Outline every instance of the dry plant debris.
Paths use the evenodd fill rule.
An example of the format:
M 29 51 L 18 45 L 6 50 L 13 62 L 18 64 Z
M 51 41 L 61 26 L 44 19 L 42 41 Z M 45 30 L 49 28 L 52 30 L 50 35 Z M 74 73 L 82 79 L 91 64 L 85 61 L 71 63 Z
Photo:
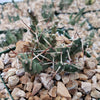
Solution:
M 0 66 L 0 99 L 9 100 L 99 100 L 100 98 L 100 27 L 98 23 L 100 14 L 100 6 L 98 6 L 99 0 L 84 0 L 84 2 L 81 0 L 54 0 L 56 1 L 51 0 L 45 1 L 47 0 L 25 0 L 27 1 L 17 3 L 12 0 L 12 3 L 2 4 L 0 6 L 1 15 L 0 24 Z M 96 21 L 92 18 L 96 17 Z M 6 13 L 9 12 L 9 14 Z

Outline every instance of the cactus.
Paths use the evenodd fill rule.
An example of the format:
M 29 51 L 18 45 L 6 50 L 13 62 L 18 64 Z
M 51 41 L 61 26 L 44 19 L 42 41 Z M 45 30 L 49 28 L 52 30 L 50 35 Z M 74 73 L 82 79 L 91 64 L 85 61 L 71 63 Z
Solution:
M 81 51 L 82 51 L 82 45 L 81 38 L 78 38 L 78 39 L 74 41 L 70 49 L 70 55 L 72 55 L 72 56 Z
M 60 70 L 58 71 L 62 72 L 61 71 L 74 72 L 79 71 L 79 69 L 77 68 L 78 67 L 72 64 L 68 64 L 66 63 L 64 64 L 58 63 L 54 68 L 56 71 L 60 65 Z
M 7 30 L 1 31 L 0 30 L 0 34 L 4 33 L 5 34 L 5 38 L 2 38 L 1 43 L 0 41 L 0 46 L 3 47 L 4 46 L 8 46 L 8 45 L 16 43 L 18 40 L 22 39 L 23 35 L 23 33 L 27 31 L 28 30 L 24 29 L 21 28 L 17 30 L 9 30 L 5 31 Z
M 37 59 L 33 60 L 32 59 L 31 55 L 29 54 L 23 53 L 25 54 L 19 54 L 18 57 L 19 59 L 22 63 L 22 65 L 25 69 L 25 71 L 31 73 L 29 74 L 34 74 L 39 73 L 43 70 L 42 67 Z

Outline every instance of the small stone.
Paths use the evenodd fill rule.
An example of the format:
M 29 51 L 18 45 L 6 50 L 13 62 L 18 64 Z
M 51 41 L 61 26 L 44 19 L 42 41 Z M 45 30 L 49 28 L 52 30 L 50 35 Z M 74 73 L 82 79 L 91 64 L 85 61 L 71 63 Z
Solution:
M 85 74 L 89 77 L 87 78 L 91 78 L 96 72 L 97 71 L 89 69 L 85 69 L 83 70 L 84 74 Z
M 14 88 L 11 94 L 12 94 L 12 95 L 14 99 L 15 100 L 20 98 L 21 97 L 25 97 L 25 92 L 22 90 L 18 88 Z
M 42 95 L 47 95 L 48 94 L 48 90 L 47 90 L 41 89 L 43 90 L 40 90 L 39 94 Z
M 9 55 L 7 54 L 5 54 L 4 61 L 3 59 L 4 64 L 8 64 L 10 60 Z
M 46 95 L 42 95 L 40 96 L 40 100 L 52 100 L 52 99 L 48 94 Z
M 96 90 L 94 90 L 91 92 L 91 96 L 97 99 L 99 99 L 100 97 L 100 92 Z
M 78 62 L 76 62 L 76 65 L 80 67 L 77 68 L 81 70 L 84 68 L 84 63 L 85 65 L 84 60 L 83 58 L 79 58 Z
M 52 77 L 47 74 L 43 73 L 41 73 L 40 76 L 41 81 L 46 89 L 48 89 L 48 90 L 52 87 L 53 83 Z
M 23 85 L 21 84 L 19 84 L 15 87 L 18 88 L 23 89 Z
M 97 65 L 97 69 L 100 69 L 100 65 Z
M 70 81 L 71 80 L 74 80 L 79 79 L 79 73 L 77 72 L 73 73 L 72 72 L 69 76 Z
M 20 82 L 23 84 L 27 84 L 25 83 L 30 82 L 30 77 L 29 79 L 28 75 L 25 75 L 20 78 Z
M 65 84 L 69 82 L 69 76 L 64 76 L 63 74 L 62 79 L 63 83 Z
M 31 92 L 27 92 L 26 95 L 27 100 L 30 96 L 32 96 L 32 93 Z
M 20 68 L 22 69 L 18 69 L 16 72 L 16 75 L 19 76 L 20 76 L 24 75 L 25 71 L 24 68 Z
M 34 96 L 33 100 L 39 100 L 41 99 L 37 96 Z
M 37 92 L 41 89 L 42 85 L 41 83 L 36 83 L 36 85 L 35 83 L 32 91 L 32 95 L 35 95 L 37 93 L 39 93 Z
M 52 88 L 51 89 L 48 94 L 52 97 L 56 97 L 57 87 L 55 86 Z
M 18 81 L 19 83 L 19 76 L 18 78 L 15 74 L 15 76 L 10 76 L 8 79 L 8 83 L 10 86 L 14 86 L 17 85 Z
M 92 90 L 96 89 L 100 91 L 100 84 L 99 83 L 95 83 L 93 84 L 92 85 Z
M 97 79 L 96 76 L 94 76 L 92 77 L 92 81 L 95 85 L 97 83 Z
M 62 96 L 61 100 L 67 100 L 67 98 L 63 97 Z
M 70 94 L 74 95 L 77 90 L 78 86 L 78 85 L 77 81 L 73 80 L 70 80 L 66 85 L 67 88 Z
M 91 100 L 91 96 L 89 95 L 88 94 L 85 98 L 85 100 Z
M 0 83 L 0 91 L 4 89 L 5 87 L 3 83 Z
M 24 89 L 30 92 L 32 90 L 33 84 L 32 82 L 27 82 L 25 85 Z
M 81 87 L 86 93 L 91 91 L 91 83 L 87 82 L 81 82 Z
M 7 90 L 5 89 L 1 90 L 0 91 L 0 98 L 6 98 L 7 92 Z
M 3 78 L 6 80 L 11 76 L 15 75 L 16 73 L 16 68 L 12 68 L 10 69 L 9 69 L 5 77 Z
M 100 69 L 95 69 L 96 72 L 100 74 Z
M 55 78 L 57 81 L 61 79 L 61 77 L 58 73 L 57 75 L 56 73 Z
M 79 74 L 79 78 L 80 80 L 84 80 L 84 81 L 88 79 L 88 77 L 84 74 Z
M 61 98 L 62 97 L 58 96 L 54 99 L 57 100 L 61 100 Z
M 22 68 L 22 64 L 20 63 L 19 62 L 18 58 L 16 58 L 12 61 L 11 66 L 11 67 L 15 68 L 19 68 L 17 69 Z
M 57 85 L 57 94 L 63 97 L 66 97 L 67 99 L 71 99 L 71 96 L 68 91 L 64 84 L 62 82 L 58 82 Z
M 95 69 L 96 68 L 97 62 L 96 58 L 92 57 L 91 58 L 87 58 L 86 61 L 86 67 L 90 69 Z
M 3 70 L 4 68 L 4 62 L 3 64 L 2 60 L 0 60 L 0 70 Z
M 29 49 L 30 43 L 28 42 L 22 41 L 18 41 L 16 44 L 16 48 L 15 52 L 20 53 L 21 53 L 29 51 Z
M 72 100 L 80 100 L 80 99 L 82 95 L 82 93 L 80 92 L 76 92 L 73 97 Z
M 28 100 L 34 100 L 34 97 L 32 96 L 30 96 Z
M 96 76 L 97 80 L 100 80 L 100 74 L 97 73 Z

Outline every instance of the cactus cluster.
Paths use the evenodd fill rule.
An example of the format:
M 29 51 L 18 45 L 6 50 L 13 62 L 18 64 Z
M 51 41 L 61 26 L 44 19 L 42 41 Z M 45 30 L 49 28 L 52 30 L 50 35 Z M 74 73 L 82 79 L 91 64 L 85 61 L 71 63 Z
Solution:
M 17 42 L 18 40 L 22 39 L 23 35 L 23 33 L 27 31 L 26 29 L 20 28 L 21 29 L 14 30 L 0 31 L 1 34 L 2 32 L 5 36 L 6 37 L 1 37 L 0 46 L 0 47 L 7 46 L 11 44 L 13 44 Z
M 80 38 L 74 41 L 71 47 L 62 47 L 56 48 L 56 35 L 54 34 L 48 34 L 47 36 L 43 34 L 38 34 L 39 41 L 34 44 L 34 53 L 33 51 L 29 52 L 26 52 L 18 55 L 18 57 L 22 63 L 22 64 L 25 69 L 25 71 L 26 71 L 32 74 L 40 73 L 42 71 L 51 66 L 53 66 L 53 67 L 56 71 L 60 65 L 61 68 L 58 70 L 62 71 L 63 69 L 63 71 L 72 72 L 79 71 L 79 70 L 75 64 L 67 63 L 67 60 L 69 60 L 68 53 L 68 51 L 70 55 L 73 55 L 82 50 L 81 41 L 81 39 Z

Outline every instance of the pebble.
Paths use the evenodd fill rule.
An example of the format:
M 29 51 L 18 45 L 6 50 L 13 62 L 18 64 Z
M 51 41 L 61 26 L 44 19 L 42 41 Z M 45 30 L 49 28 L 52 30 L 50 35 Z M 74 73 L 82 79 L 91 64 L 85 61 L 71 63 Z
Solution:
M 95 69 L 96 72 L 100 74 L 100 69 Z
M 97 79 L 95 75 L 92 77 L 92 81 L 95 85 L 97 83 Z
M 32 92 L 26 92 L 26 96 L 27 100 L 31 95 L 32 97 Z
M 47 74 L 43 73 L 40 74 L 40 79 L 45 88 L 49 90 L 52 86 L 53 84 L 53 82 L 52 77 Z
M 25 92 L 22 90 L 18 88 L 14 88 L 11 94 L 13 96 L 14 100 L 16 100 L 17 98 L 17 100 L 21 97 L 25 97 Z
M 4 89 L 5 87 L 3 83 L 0 83 L 0 91 Z
M 62 79 L 63 83 L 66 84 L 69 82 L 69 76 L 64 76 L 63 74 Z
M 41 90 L 40 90 L 39 94 L 42 95 L 47 95 L 48 94 L 48 90 L 43 89 Z
M 36 85 L 35 83 L 32 91 L 32 95 L 35 95 L 37 93 L 39 93 L 37 92 L 41 89 L 42 85 L 41 83 L 36 83 Z
M 33 100 L 39 100 L 41 99 L 37 96 L 34 96 Z
M 86 93 L 91 91 L 91 83 L 87 82 L 81 82 L 81 87 Z
M 26 73 L 25 72 L 24 68 L 23 68 L 16 70 L 16 75 L 18 76 L 22 76 Z
M 61 100 L 67 100 L 67 98 L 63 97 L 62 96 Z
M 25 83 L 30 82 L 30 77 L 29 79 L 28 75 L 25 75 L 20 78 L 20 82 L 23 84 L 27 84 Z
M 70 94 L 74 95 L 78 87 L 78 82 L 74 80 L 70 80 L 66 85 L 67 88 Z
M 16 73 L 16 68 L 12 68 L 8 70 L 6 76 L 4 78 L 5 80 L 9 78 L 11 76 L 15 75 Z
M 25 85 L 24 89 L 30 92 L 31 92 L 31 91 L 33 87 L 33 83 L 31 82 L 27 82 Z
M 34 97 L 32 96 L 30 96 L 28 100 L 34 100 Z
M 92 57 L 91 58 L 87 58 L 86 61 L 86 67 L 90 69 L 95 69 L 96 68 L 97 62 L 96 58 Z
M 99 99 L 100 97 L 100 91 L 94 90 L 91 92 L 91 96 L 97 99 Z
M 77 62 L 76 63 L 77 66 L 79 66 L 78 69 L 83 70 L 85 62 L 84 64 L 84 62 L 83 58 L 79 58 L 79 61 Z
M 57 95 L 64 97 L 65 97 L 69 100 L 71 100 L 71 96 L 68 91 L 64 84 L 62 82 L 58 82 L 57 85 Z
M 83 70 L 84 74 L 85 74 L 89 77 L 87 78 L 91 78 L 96 72 L 97 71 L 89 69 L 85 69 Z
M 85 98 L 85 100 L 91 100 L 91 96 L 89 95 L 88 94 Z
M 96 76 L 97 80 L 100 80 L 100 74 L 97 73 Z
M 4 62 L 3 64 L 2 60 L 0 60 L 0 70 L 4 69 Z
M 84 80 L 84 81 L 88 79 L 88 77 L 84 74 L 79 74 L 79 78 L 80 80 Z
M 4 61 L 3 59 L 4 64 L 8 64 L 10 60 L 9 55 L 7 54 L 5 54 Z
M 72 80 L 79 79 L 79 73 L 77 72 L 73 73 L 72 72 L 69 76 L 69 79 Z
M 55 78 L 58 82 L 61 78 L 62 77 L 58 74 L 57 75 L 56 73 Z
M 48 93 L 51 97 L 56 97 L 57 87 L 55 85 L 53 88 L 52 87 Z
M 97 69 L 100 69 L 100 65 L 97 65 Z
M 52 100 L 52 99 L 48 94 L 46 95 L 42 95 L 40 96 L 40 100 Z
M 80 99 L 82 95 L 82 93 L 80 92 L 76 92 L 73 97 L 72 100 L 80 100 Z
M 26 52 L 30 50 L 29 49 L 28 47 L 30 46 L 30 43 L 25 41 L 19 41 L 16 43 L 16 47 L 15 52 L 20 53 Z
M 61 100 L 61 98 L 62 97 L 58 96 L 53 100 Z
M 100 91 L 100 84 L 98 83 L 93 83 L 92 86 L 92 90 L 96 89 Z
M 10 86 L 14 86 L 17 85 L 18 81 L 19 83 L 19 76 L 18 78 L 15 74 L 15 76 L 10 76 L 8 79 L 8 83 Z

